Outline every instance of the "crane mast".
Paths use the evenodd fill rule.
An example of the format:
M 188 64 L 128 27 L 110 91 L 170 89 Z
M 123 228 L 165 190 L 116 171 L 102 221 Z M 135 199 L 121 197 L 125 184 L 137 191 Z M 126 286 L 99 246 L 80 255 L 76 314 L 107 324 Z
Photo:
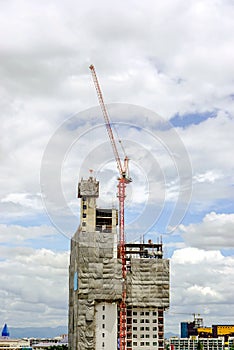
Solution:
M 129 159 L 126 155 L 125 157 L 123 165 L 122 165 L 111 126 L 110 121 L 103 97 L 94 66 L 92 65 L 88 68 L 90 68 L 92 75 L 93 80 L 97 93 L 100 106 L 104 117 L 106 128 L 108 133 L 117 165 L 118 171 L 119 171 L 118 186 L 119 212 L 119 232 L 118 253 L 118 257 L 121 258 L 122 264 L 122 299 L 119 306 L 120 325 L 119 330 L 120 346 L 120 350 L 126 350 L 126 316 L 127 312 L 126 307 L 126 265 L 125 242 L 124 217 L 125 193 L 126 185 L 132 181 L 128 174 L 128 163 Z

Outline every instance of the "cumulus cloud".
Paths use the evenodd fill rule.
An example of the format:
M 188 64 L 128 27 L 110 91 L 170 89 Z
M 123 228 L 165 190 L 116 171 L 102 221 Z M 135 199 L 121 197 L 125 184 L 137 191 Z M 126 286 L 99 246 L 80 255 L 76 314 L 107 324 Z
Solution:
M 5 321 L 14 326 L 41 326 L 41 324 L 54 326 L 59 325 L 63 325 L 67 323 L 68 290 L 68 252 L 54 252 L 48 249 L 16 248 L 7 248 L 2 257 L 4 257 L 1 262 L 0 273 L 0 292 L 1 312 Z
M 186 244 L 189 246 L 206 249 L 229 249 L 234 247 L 233 229 L 234 225 L 234 214 L 221 214 L 213 212 L 206 214 L 202 221 L 196 224 L 182 225 L 179 226 L 179 229 Z
M 214 251 L 208 251 L 201 249 L 187 247 L 175 251 L 171 259 L 171 308 L 168 312 L 167 319 L 167 326 L 177 332 L 179 328 L 179 323 L 183 320 L 192 320 L 192 313 L 200 313 L 204 320 L 204 324 L 208 326 L 219 323 L 220 324 L 230 323 L 232 316 L 230 305 L 233 304 L 232 296 L 234 267 L 234 258 L 229 256 L 224 256 L 218 250 Z

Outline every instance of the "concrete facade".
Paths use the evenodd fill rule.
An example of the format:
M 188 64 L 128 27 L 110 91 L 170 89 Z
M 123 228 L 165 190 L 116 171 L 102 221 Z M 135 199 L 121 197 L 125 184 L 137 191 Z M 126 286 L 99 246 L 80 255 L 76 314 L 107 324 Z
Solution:
M 185 350 L 183 349 L 190 350 L 197 350 L 198 348 L 198 343 L 200 343 L 202 347 L 203 350 L 223 350 L 224 348 L 224 338 L 220 337 L 221 338 L 200 338 L 197 336 L 192 336 L 188 338 L 171 338 L 170 341 L 170 349 L 173 350 Z
M 96 337 L 96 350 L 107 349 L 117 348 L 117 328 L 118 324 L 117 307 L 117 303 L 113 302 L 114 303 L 109 303 L 103 302 L 105 303 L 97 303 L 95 309 L 95 323 L 96 327 L 95 331 Z
M 30 341 L 27 339 L 22 339 L 0 338 L 0 349 L 5 350 L 10 350 L 10 349 L 14 350 L 19 349 L 32 350 L 32 348 L 30 345 Z

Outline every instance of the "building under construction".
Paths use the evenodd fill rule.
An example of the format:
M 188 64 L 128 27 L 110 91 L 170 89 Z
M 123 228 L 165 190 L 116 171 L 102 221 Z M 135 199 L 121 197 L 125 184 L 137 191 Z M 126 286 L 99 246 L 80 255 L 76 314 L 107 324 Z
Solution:
M 116 350 L 120 348 L 121 338 L 126 350 L 147 350 L 164 349 L 164 310 L 169 307 L 169 260 L 163 258 L 163 250 L 162 243 L 128 243 L 124 244 L 124 252 L 126 259 L 126 277 L 124 285 L 126 289 L 125 312 L 121 314 L 121 304 L 123 297 L 123 262 L 119 253 L 118 224 L 118 211 L 114 209 L 99 209 L 96 202 L 99 195 L 99 182 L 91 175 L 88 180 L 81 179 L 78 188 L 78 196 L 81 200 L 80 207 L 80 226 L 71 241 L 71 248 L 69 278 L 69 350 Z

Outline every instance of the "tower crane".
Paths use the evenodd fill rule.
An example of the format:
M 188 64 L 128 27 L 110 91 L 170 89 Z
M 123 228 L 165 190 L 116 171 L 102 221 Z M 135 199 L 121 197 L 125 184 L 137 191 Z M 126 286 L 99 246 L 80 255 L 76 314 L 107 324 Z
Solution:
M 120 312 L 120 326 L 119 330 L 120 346 L 120 350 L 126 350 L 126 316 L 127 312 L 126 307 L 126 265 L 125 242 L 124 219 L 124 207 L 126 194 L 125 193 L 126 185 L 132 181 L 129 176 L 128 167 L 129 158 L 125 156 L 123 164 L 122 164 L 116 144 L 112 129 L 111 127 L 110 120 L 107 109 L 105 105 L 101 89 L 98 80 L 94 66 L 90 64 L 90 68 L 92 75 L 93 81 L 96 89 L 99 102 L 104 118 L 107 131 L 112 147 L 117 166 L 119 172 L 118 183 L 119 214 L 119 229 L 118 252 L 118 257 L 121 258 L 122 264 L 122 299 L 119 306 Z

